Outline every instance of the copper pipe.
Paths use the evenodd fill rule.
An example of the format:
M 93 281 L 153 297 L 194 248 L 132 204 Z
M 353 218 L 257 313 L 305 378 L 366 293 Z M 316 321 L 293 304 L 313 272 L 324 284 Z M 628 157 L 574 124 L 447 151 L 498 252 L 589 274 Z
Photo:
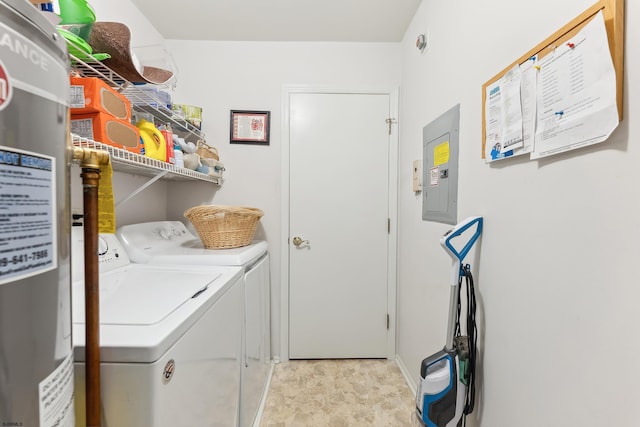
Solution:
M 100 178 L 100 169 L 83 168 L 81 176 L 83 181 L 84 238 L 85 280 L 85 368 L 86 426 L 93 427 L 101 425 L 100 343 L 99 328 L 100 323 L 99 316 L 99 269 L 97 256 L 98 250 L 98 185 Z
M 85 283 L 85 389 L 86 427 L 99 427 L 101 423 L 101 389 L 99 313 L 99 277 L 98 252 L 98 186 L 100 178 L 100 165 L 109 163 L 109 156 L 107 152 L 77 147 L 73 147 L 73 159 L 81 161 L 83 190 Z

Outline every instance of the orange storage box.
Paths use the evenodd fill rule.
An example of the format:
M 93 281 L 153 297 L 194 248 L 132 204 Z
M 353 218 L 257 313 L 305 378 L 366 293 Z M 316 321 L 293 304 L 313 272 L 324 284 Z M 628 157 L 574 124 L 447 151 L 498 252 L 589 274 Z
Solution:
M 107 113 L 119 119 L 130 121 L 131 117 L 131 105 L 129 100 L 124 96 L 99 79 L 94 77 L 87 78 L 77 77 L 70 77 L 71 91 L 71 115 L 103 112 Z
M 121 120 L 106 113 L 92 113 L 79 115 L 73 114 L 71 117 L 71 132 L 82 137 L 140 154 L 144 154 L 144 146 L 141 142 L 140 135 L 138 128 L 127 121 Z

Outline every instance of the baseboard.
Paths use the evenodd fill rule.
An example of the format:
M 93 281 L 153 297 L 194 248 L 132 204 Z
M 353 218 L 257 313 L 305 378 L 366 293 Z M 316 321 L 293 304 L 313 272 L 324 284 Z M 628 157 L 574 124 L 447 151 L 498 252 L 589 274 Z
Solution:
M 415 393 L 417 389 L 417 383 L 413 377 L 409 372 L 410 372 L 406 367 L 401 358 L 397 355 L 396 356 L 395 361 L 398 366 L 408 385 L 411 390 L 412 393 Z

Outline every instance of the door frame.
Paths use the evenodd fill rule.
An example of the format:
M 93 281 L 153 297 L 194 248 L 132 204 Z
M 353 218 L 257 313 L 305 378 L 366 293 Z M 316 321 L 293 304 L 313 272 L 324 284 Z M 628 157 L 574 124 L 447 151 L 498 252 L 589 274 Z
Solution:
M 289 191 L 290 179 L 290 114 L 290 96 L 294 94 L 384 94 L 389 95 L 390 103 L 390 114 L 396 121 L 392 126 L 389 142 L 388 202 L 390 229 L 387 252 L 388 259 L 387 278 L 387 300 L 389 319 L 389 331 L 387 339 L 387 359 L 396 359 L 396 325 L 397 315 L 396 311 L 397 269 L 397 222 L 398 200 L 398 143 L 399 139 L 398 112 L 399 88 L 380 88 L 369 90 L 360 90 L 349 88 L 318 86 L 283 85 L 282 94 L 282 115 L 281 184 L 281 273 L 280 296 L 280 361 L 289 361 L 289 233 L 290 219 L 289 215 L 290 197 Z

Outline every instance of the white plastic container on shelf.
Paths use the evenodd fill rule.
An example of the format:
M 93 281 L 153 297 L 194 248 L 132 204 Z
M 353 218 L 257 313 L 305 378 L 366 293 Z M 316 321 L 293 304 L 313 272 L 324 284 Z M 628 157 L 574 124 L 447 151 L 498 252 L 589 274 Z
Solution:
M 180 168 L 184 168 L 184 156 L 181 148 L 178 144 L 174 144 L 174 152 L 175 166 Z
M 140 63 L 144 66 L 148 66 L 170 71 L 174 74 L 164 85 L 174 89 L 177 84 L 179 70 L 174 58 L 164 45 L 160 44 L 153 44 L 149 45 L 132 45 L 132 49 Z
M 127 87 L 121 93 L 128 98 L 132 105 L 140 107 L 149 106 L 160 109 L 166 109 L 167 111 L 171 111 L 172 99 L 171 95 L 167 90 L 152 84 L 147 84 L 143 85 L 138 85 Z

